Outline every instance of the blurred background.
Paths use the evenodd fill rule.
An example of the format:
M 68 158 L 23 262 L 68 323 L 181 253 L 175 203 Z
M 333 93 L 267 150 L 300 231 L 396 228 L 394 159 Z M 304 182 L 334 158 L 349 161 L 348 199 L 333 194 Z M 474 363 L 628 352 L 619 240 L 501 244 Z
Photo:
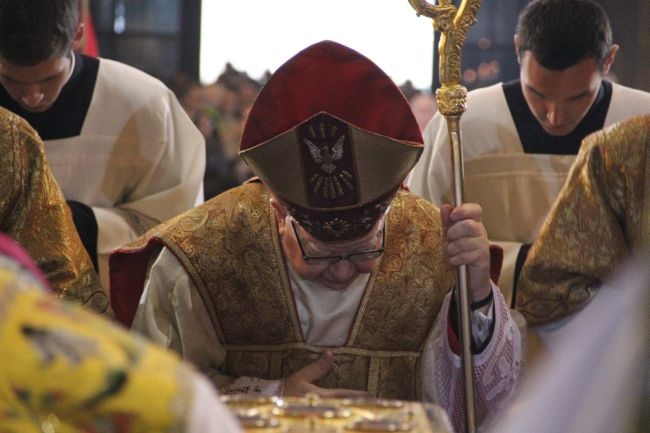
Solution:
M 320 39 L 333 39 L 360 51 L 374 60 L 400 85 L 409 79 L 417 89 L 430 89 L 438 85 L 435 61 L 436 44 L 430 21 L 423 17 L 417 18 L 406 0 L 378 0 L 371 2 L 288 0 L 273 2 L 266 0 L 232 1 L 208 0 L 85 0 L 95 29 L 99 54 L 103 57 L 119 60 L 144 70 L 170 84 L 179 73 L 210 85 L 224 69 L 227 63 L 257 79 L 261 79 L 266 71 L 273 72 L 276 67 L 301 48 Z M 463 53 L 463 84 L 469 89 L 516 78 L 518 72 L 512 40 L 516 17 L 527 0 L 484 0 L 479 11 L 479 20 L 470 30 Z M 650 1 L 602 0 L 598 1 L 610 16 L 615 40 L 622 47 L 613 68 L 614 78 L 625 85 L 650 91 Z
M 247 113 L 258 91 L 272 72 L 295 53 L 311 44 L 324 39 L 337 41 L 361 52 L 377 63 L 399 86 L 410 103 L 421 129 L 438 109 L 433 94 L 438 85 L 437 38 L 429 18 L 417 17 L 407 0 L 377 0 L 370 2 L 343 0 L 285 0 L 274 2 L 266 0 L 80 0 L 87 31 L 84 51 L 89 54 L 122 61 L 161 79 L 175 92 L 180 102 L 206 139 L 206 168 L 204 187 L 206 200 L 246 180 L 252 174 L 236 153 Z M 513 41 L 517 16 L 528 0 L 484 0 L 479 11 L 478 22 L 471 27 L 463 50 L 462 81 L 468 90 L 518 78 L 518 70 Z M 610 16 L 615 41 L 621 46 L 609 78 L 625 85 L 650 91 L 650 1 L 631 1 L 601 0 L 601 4 Z

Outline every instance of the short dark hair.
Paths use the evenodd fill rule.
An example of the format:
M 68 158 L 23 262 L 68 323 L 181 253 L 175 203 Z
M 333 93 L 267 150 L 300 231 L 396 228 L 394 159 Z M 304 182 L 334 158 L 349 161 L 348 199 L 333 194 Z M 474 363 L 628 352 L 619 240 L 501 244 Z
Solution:
M 17 65 L 30 66 L 50 59 L 63 54 L 69 50 L 79 23 L 79 0 L 0 0 L 0 59 Z
M 585 59 L 595 58 L 601 69 L 612 44 L 612 33 L 608 17 L 602 7 L 590 0 L 533 0 L 520 13 L 516 30 L 518 37 L 517 47 L 521 56 L 526 51 L 530 51 L 538 63 L 547 69 L 556 70 L 562 70 L 574 65 Z

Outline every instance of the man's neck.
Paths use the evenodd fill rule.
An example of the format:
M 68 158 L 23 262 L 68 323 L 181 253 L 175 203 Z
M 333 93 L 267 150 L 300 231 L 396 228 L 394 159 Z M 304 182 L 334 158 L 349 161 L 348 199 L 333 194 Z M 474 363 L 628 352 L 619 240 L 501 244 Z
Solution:
M 578 151 L 583 138 L 590 133 L 603 128 L 611 100 L 612 90 L 612 84 L 606 81 L 602 81 L 597 97 L 585 116 L 573 131 L 565 136 L 559 137 L 548 134 L 539 123 L 526 103 L 519 79 L 502 85 L 506 100 L 525 153 L 540 154 L 575 155 Z

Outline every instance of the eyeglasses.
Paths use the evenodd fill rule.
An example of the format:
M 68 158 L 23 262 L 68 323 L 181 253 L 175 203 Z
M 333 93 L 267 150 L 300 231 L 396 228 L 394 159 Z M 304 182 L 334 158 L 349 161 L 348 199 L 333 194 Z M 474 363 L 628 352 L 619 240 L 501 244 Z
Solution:
M 358 267 L 364 263 L 378 258 L 384 253 L 385 239 L 385 227 L 382 227 L 382 242 L 380 248 L 372 250 L 351 253 L 343 255 L 323 256 L 309 256 L 305 254 L 304 249 L 297 230 L 295 221 L 292 218 L 291 222 L 294 233 L 303 258 L 308 264 L 319 265 L 332 265 L 346 259 Z

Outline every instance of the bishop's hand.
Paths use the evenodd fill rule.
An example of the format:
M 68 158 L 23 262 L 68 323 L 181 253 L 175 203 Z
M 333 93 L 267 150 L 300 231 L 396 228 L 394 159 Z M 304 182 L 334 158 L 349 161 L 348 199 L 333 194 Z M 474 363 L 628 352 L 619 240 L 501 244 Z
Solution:
M 331 351 L 325 351 L 319 359 L 288 376 L 284 381 L 283 395 L 288 396 L 303 396 L 307 394 L 314 394 L 323 398 L 353 398 L 368 397 L 367 391 L 343 389 L 328 389 L 319 387 L 313 384 L 328 373 L 334 367 L 334 357 Z
M 441 205 L 440 211 L 443 225 L 444 250 L 449 264 L 453 266 L 466 265 L 468 272 L 468 287 L 471 303 L 487 298 L 491 292 L 490 275 L 490 262 L 489 243 L 486 230 L 482 222 L 482 208 L 476 203 L 464 203 L 454 208 L 448 204 Z

